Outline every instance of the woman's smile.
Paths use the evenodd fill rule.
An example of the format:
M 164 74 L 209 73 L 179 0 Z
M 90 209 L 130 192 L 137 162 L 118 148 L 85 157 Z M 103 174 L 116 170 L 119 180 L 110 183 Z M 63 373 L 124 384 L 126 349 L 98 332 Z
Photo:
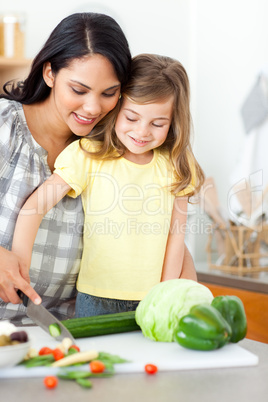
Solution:
M 88 118 L 80 115 L 74 112 L 73 113 L 74 118 L 79 124 L 83 124 L 85 125 L 94 123 L 95 121 L 99 116 L 92 118 Z

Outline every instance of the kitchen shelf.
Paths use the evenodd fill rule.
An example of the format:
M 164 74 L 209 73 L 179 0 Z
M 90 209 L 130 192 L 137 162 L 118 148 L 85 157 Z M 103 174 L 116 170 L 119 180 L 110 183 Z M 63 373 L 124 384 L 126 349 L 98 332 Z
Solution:
M 30 59 L 22 58 L 24 59 L 18 58 L 8 58 L 1 56 L 0 57 L 0 68 L 13 67 L 27 67 L 31 64 L 32 60 Z
M 4 84 L 6 82 L 13 79 L 18 80 L 23 80 L 27 75 L 29 71 L 32 60 L 31 59 L 21 58 L 11 58 L 1 57 L 0 55 L 0 79 L 1 93 L 2 91 L 2 87 Z

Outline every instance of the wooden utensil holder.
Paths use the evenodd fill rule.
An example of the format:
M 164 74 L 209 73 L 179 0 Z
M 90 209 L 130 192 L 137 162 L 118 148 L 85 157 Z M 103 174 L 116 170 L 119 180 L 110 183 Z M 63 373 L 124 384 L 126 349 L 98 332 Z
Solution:
M 209 236 L 207 246 L 208 261 L 210 268 L 216 269 L 233 273 L 246 274 L 244 273 L 258 272 L 268 270 L 268 252 L 261 252 L 261 243 L 262 241 L 268 245 L 268 225 L 263 225 L 253 230 L 241 225 L 242 226 L 231 225 L 227 228 L 219 225 L 212 225 L 212 230 Z M 215 251 L 213 247 L 213 241 L 215 241 L 215 235 L 216 231 L 222 234 L 224 241 L 224 253 L 221 257 Z M 267 257 L 267 261 L 264 265 L 260 263 L 260 259 Z

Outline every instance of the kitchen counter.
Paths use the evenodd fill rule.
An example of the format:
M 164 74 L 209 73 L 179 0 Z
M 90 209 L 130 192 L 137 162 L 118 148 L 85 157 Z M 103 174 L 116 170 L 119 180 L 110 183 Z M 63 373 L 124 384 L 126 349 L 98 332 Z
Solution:
M 266 402 L 268 393 L 268 344 L 245 339 L 238 344 L 258 356 L 260 363 L 256 366 L 233 368 L 173 371 L 167 372 L 159 372 L 153 376 L 149 376 L 142 373 L 138 374 L 118 374 L 113 377 L 105 379 L 93 379 L 93 389 L 84 389 L 70 381 L 60 381 L 57 388 L 53 390 L 48 390 L 43 386 L 42 378 L 0 379 L 1 401 L 12 401 L 29 402 L 38 400 L 38 402 L 49 402 L 84 401 L 92 400 L 103 402 L 136 402 L 140 401 L 153 402 L 176 402 L 180 401 L 189 402 L 205 401 L 210 402 L 234 402 L 238 401 L 249 402 Z
M 214 268 L 210 268 L 207 262 L 198 262 L 194 265 L 196 265 L 197 276 L 199 282 L 204 282 L 227 287 L 232 287 L 248 291 L 264 293 L 268 294 L 268 271 L 263 271 L 256 273 L 250 273 L 242 276 L 240 273 L 234 274 L 228 273 Z

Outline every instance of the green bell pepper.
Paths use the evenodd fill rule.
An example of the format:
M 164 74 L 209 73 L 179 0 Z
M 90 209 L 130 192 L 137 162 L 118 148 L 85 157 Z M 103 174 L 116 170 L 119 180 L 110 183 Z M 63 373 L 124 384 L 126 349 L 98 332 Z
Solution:
M 196 350 L 212 350 L 217 349 L 225 345 L 230 339 L 232 332 L 231 328 L 227 321 L 221 315 L 218 310 L 209 304 L 199 304 L 191 308 L 189 314 L 182 317 L 179 321 L 178 326 L 174 333 L 174 340 L 184 347 Z
M 241 340 L 246 336 L 247 330 L 247 320 L 245 311 L 243 303 L 237 296 L 218 296 L 213 299 L 211 305 L 219 311 L 232 328 L 232 335 L 229 342 L 236 343 Z

